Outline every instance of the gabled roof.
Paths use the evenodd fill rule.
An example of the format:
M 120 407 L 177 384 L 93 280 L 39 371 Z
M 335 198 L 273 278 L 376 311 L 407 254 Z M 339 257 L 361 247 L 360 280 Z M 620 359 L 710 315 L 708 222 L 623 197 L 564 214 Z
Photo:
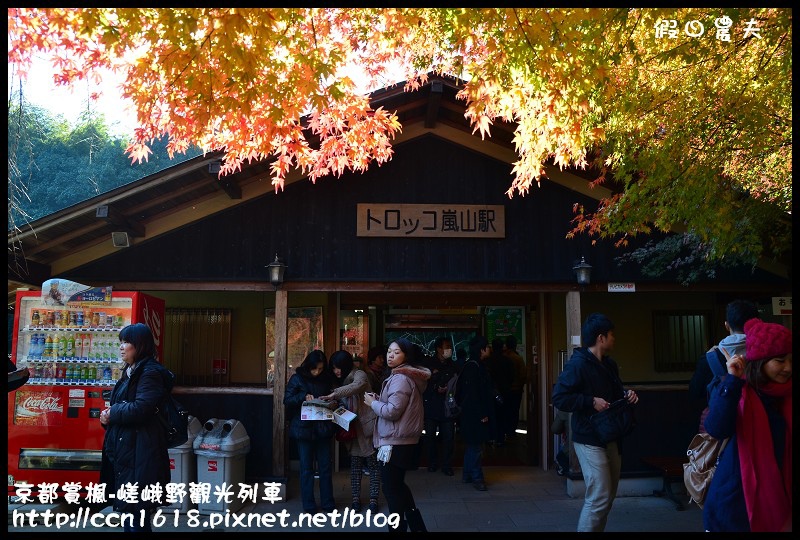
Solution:
M 49 277 L 67 274 L 71 269 L 114 253 L 119 249 L 112 241 L 112 233 L 126 233 L 131 244 L 154 238 L 257 197 L 275 193 L 270 178 L 270 159 L 246 164 L 240 172 L 219 179 L 215 170 L 224 153 L 215 152 L 193 158 L 154 174 L 33 221 L 18 235 L 9 234 L 9 297 L 12 302 L 12 291 L 21 286 L 36 288 Z M 371 93 L 373 108 L 382 107 L 397 114 L 402 125 L 402 132 L 393 142 L 394 146 L 431 132 L 475 151 L 509 163 L 518 160 L 513 145 L 514 125 L 497 122 L 492 127 L 492 135 L 483 140 L 472 129 L 464 115 L 465 103 L 455 98 L 462 82 L 454 78 L 431 75 L 427 83 L 415 92 L 405 92 L 401 83 Z M 598 199 L 610 193 L 604 188 L 590 189 L 581 172 L 565 172 L 553 167 L 548 170 L 548 179 Z M 286 184 L 308 179 L 296 172 L 287 176 Z

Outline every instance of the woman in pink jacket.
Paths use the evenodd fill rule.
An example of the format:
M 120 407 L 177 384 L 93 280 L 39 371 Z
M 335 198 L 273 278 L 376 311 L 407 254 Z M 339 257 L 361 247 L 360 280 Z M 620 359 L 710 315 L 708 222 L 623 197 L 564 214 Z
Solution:
M 412 343 L 400 337 L 389 345 L 386 358 L 392 374 L 382 383 L 380 396 L 370 393 L 365 395 L 364 402 L 374 411 L 378 418 L 373 435 L 373 444 L 378 450 L 378 460 L 381 464 L 383 490 L 391 513 L 399 516 L 399 521 L 390 520 L 390 532 L 404 532 L 409 529 L 413 532 L 427 532 L 420 510 L 416 506 L 411 490 L 405 482 L 405 472 L 415 466 L 414 453 L 423 429 L 424 416 L 422 395 L 430 377 L 430 370 L 417 364 Z

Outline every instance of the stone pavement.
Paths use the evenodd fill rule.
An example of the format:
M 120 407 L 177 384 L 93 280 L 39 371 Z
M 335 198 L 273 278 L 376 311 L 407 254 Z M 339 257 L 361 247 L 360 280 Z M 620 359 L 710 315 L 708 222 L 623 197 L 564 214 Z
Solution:
M 460 481 L 460 468 L 455 468 L 455 476 L 450 477 L 421 468 L 407 473 L 407 480 L 430 532 L 574 532 L 583 501 L 582 497 L 570 497 L 567 493 L 567 480 L 552 471 L 543 471 L 538 467 L 514 466 L 484 467 L 488 491 L 481 492 Z M 278 503 L 261 502 L 247 505 L 228 516 L 226 525 L 223 512 L 213 516 L 221 522 L 212 528 L 209 521 L 212 516 L 201 514 L 192 522 L 185 512 L 178 513 L 178 524 L 173 523 L 175 511 L 169 510 L 164 524 L 155 530 L 159 532 L 191 531 L 258 532 L 298 532 L 387 531 L 382 516 L 377 521 L 364 509 L 357 515 L 364 519 L 369 516 L 370 522 L 357 524 L 351 510 L 346 510 L 344 527 L 340 515 L 334 527 L 328 516 L 318 516 L 325 524 L 297 523 L 302 510 L 299 494 L 299 480 L 296 472 L 292 471 L 287 488 L 287 501 Z M 617 496 L 607 523 L 606 532 L 670 532 L 675 533 L 702 532 L 702 511 L 695 505 L 687 505 L 685 510 L 679 512 L 671 501 L 657 496 L 626 496 Z M 12 511 L 25 512 L 35 509 L 44 510 L 43 504 L 9 504 L 9 532 L 56 532 L 56 527 L 21 525 L 12 523 Z M 343 513 L 350 502 L 349 469 L 334 473 L 335 495 L 339 510 Z M 81 531 L 108 532 L 121 530 L 108 526 L 89 526 L 85 527 L 65 525 L 58 531 L 71 532 Z M 284 509 L 286 514 L 287 528 L 269 527 L 264 520 Z M 362 486 L 362 503 L 366 509 L 368 493 L 368 479 L 364 478 Z M 75 508 L 50 507 L 54 512 L 75 513 Z M 250 519 L 252 527 L 241 526 L 247 521 L 234 522 L 234 516 Z M 674 484 L 675 493 L 684 497 L 682 485 Z M 385 500 L 381 497 L 379 512 L 387 512 Z M 95 523 L 102 524 L 101 516 L 95 516 Z M 254 514 L 263 522 L 255 525 Z M 111 512 L 109 507 L 102 514 Z

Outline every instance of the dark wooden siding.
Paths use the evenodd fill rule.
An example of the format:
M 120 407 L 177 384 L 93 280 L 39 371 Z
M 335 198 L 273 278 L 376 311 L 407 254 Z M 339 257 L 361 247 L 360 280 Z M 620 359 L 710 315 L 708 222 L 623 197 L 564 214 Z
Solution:
M 545 179 L 526 196 L 507 197 L 505 193 L 512 181 L 512 166 L 431 135 L 396 146 L 394 158 L 384 166 L 371 165 L 368 172 L 294 183 L 276 195 L 272 193 L 147 242 L 142 243 L 70 272 L 71 279 L 87 283 L 110 281 L 247 281 L 266 279 L 266 266 L 278 253 L 288 266 L 285 279 L 303 281 L 337 281 L 575 283 L 571 267 L 583 254 L 593 267 L 592 281 L 646 281 L 632 265 L 621 269 L 612 259 L 621 253 L 607 240 L 593 245 L 585 235 L 566 240 L 575 203 L 583 204 L 589 212 L 596 207 L 596 201 Z M 400 238 L 356 238 L 356 203 L 380 203 L 503 204 L 506 212 L 506 237 L 502 239 Z

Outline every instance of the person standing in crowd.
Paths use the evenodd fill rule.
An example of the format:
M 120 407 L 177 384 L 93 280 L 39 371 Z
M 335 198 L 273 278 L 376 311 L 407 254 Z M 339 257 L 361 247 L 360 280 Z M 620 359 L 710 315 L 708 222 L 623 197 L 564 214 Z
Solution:
M 106 485 L 106 493 L 115 494 L 126 484 L 137 485 L 140 491 L 147 487 L 164 486 L 170 482 L 170 464 L 166 439 L 166 432 L 157 415 L 158 407 L 171 392 L 174 385 L 174 375 L 158 362 L 155 341 L 151 330 L 146 324 L 136 323 L 124 327 L 119 333 L 120 355 L 127 367 L 113 388 L 108 407 L 100 413 L 99 420 L 105 431 L 101 462 L 100 482 Z M 114 510 L 124 513 L 123 524 L 124 532 L 153 532 L 150 520 L 154 508 L 169 504 L 163 501 L 146 501 L 139 498 L 133 503 L 121 497 L 115 497 L 113 501 Z M 144 511 L 144 519 L 140 518 L 140 511 Z
M 572 445 L 580 464 L 586 487 L 584 502 L 577 525 L 577 532 L 603 532 L 616 495 L 621 471 L 620 441 L 613 441 L 602 444 L 588 417 L 608 408 L 612 402 L 624 398 L 631 404 L 638 403 L 638 397 L 634 391 L 624 389 L 616 362 L 609 356 L 615 345 L 614 324 L 605 314 L 593 313 L 586 318 L 582 327 L 582 342 L 584 346 L 575 349 L 558 378 L 553 390 L 552 401 L 556 408 L 571 413 Z
M 759 317 L 758 309 L 755 303 L 747 300 L 738 299 L 727 304 L 725 325 L 728 335 L 721 340 L 717 346 L 710 349 L 700 358 L 689 385 L 689 393 L 698 403 L 702 404 L 700 418 L 700 432 L 704 432 L 704 419 L 708 412 L 708 386 L 716 376 L 723 377 L 727 374 L 726 360 L 734 355 L 745 355 L 745 341 L 744 324 L 751 319 Z
M 374 427 L 377 418 L 373 410 L 364 404 L 364 394 L 372 391 L 366 372 L 354 366 L 353 357 L 348 351 L 340 350 L 331 355 L 330 362 L 334 382 L 336 386 L 335 391 L 321 398 L 330 401 L 337 401 L 356 414 L 356 439 L 345 443 L 350 457 L 350 469 L 352 497 L 351 508 L 357 512 L 361 510 L 361 487 L 364 461 L 366 461 L 369 473 L 369 509 L 375 514 L 378 510 L 378 500 L 380 489 L 380 480 L 376 456 L 377 452 L 372 443 Z
M 378 418 L 373 437 L 373 446 L 378 448 L 378 459 L 381 465 L 383 488 L 390 512 L 398 514 L 400 518 L 396 528 L 389 527 L 390 532 L 427 532 L 421 512 L 416 506 L 413 495 L 405 480 L 406 471 L 414 466 L 415 450 L 421 435 L 424 419 L 422 394 L 430 377 L 430 371 L 418 363 L 414 356 L 414 348 L 411 342 L 400 337 L 389 345 L 386 356 L 392 374 L 382 383 L 380 395 L 366 394 L 363 402 L 376 413 Z
M 456 369 L 457 373 L 460 373 L 468 358 L 468 351 L 463 347 L 457 347 L 455 353 L 455 359 Z
M 513 379 L 513 363 L 508 357 L 504 355 L 502 350 L 504 342 L 502 338 L 497 337 L 492 340 L 491 352 L 488 361 L 488 367 L 491 379 L 494 384 L 494 403 L 495 411 L 494 415 L 490 420 L 490 431 L 491 441 L 498 446 L 504 446 L 505 442 L 509 411 L 508 407 L 510 390 Z
M 366 371 L 368 375 L 372 375 L 371 383 L 374 384 L 372 392 L 380 393 L 382 383 L 389 377 L 389 369 L 386 363 L 386 347 L 381 345 L 373 347 L 368 350 L 367 363 L 367 367 Z
M 792 532 L 792 333 L 786 327 L 754 318 L 745 323 L 746 353 L 744 357 L 738 354 L 732 356 L 726 361 L 727 375 L 712 382 L 708 414 L 705 420 L 706 431 L 717 440 L 731 437 L 721 455 L 707 494 L 703 510 L 704 529 L 714 532 Z
M 428 472 L 435 472 L 440 464 L 444 475 L 453 476 L 452 461 L 454 449 L 455 420 L 445 417 L 445 401 L 448 381 L 456 375 L 456 367 L 452 357 L 453 349 L 451 339 L 440 335 L 434 342 L 435 352 L 426 365 L 432 374 L 423 395 L 424 403 L 424 441 L 427 448 L 428 462 Z M 441 449 L 438 448 L 441 441 Z
M 363 370 L 366 366 L 364 359 L 359 355 L 354 355 L 353 358 L 353 368 L 355 369 L 359 369 Z
M 516 337 L 512 335 L 507 335 L 503 347 L 503 353 L 511 360 L 513 368 L 513 375 L 507 407 L 508 413 L 508 420 L 505 431 L 506 437 L 510 439 L 516 438 L 516 430 L 519 426 L 520 410 L 524 388 L 527 381 L 527 369 L 524 360 L 517 351 L 517 342 Z
M 469 359 L 465 364 L 458 381 L 456 390 L 462 409 L 460 420 L 460 432 L 465 445 L 462 478 L 463 483 L 472 483 L 476 490 L 487 491 L 482 465 L 483 444 L 490 440 L 490 418 L 494 413 L 494 399 L 493 384 L 486 363 L 491 351 L 488 341 L 483 335 L 477 335 L 470 340 L 469 349 Z
M 331 394 L 332 384 L 330 376 L 326 371 L 327 359 L 321 350 L 313 350 L 308 354 L 287 383 L 283 403 L 286 408 L 286 416 L 290 420 L 289 437 L 297 441 L 300 465 L 300 482 L 302 503 L 304 512 L 311 513 L 318 512 L 314 492 L 314 464 L 316 459 L 319 476 L 319 491 L 322 510 L 328 513 L 336 508 L 333 491 L 331 456 L 331 445 L 336 425 L 328 420 L 301 420 L 301 410 L 303 402 Z

